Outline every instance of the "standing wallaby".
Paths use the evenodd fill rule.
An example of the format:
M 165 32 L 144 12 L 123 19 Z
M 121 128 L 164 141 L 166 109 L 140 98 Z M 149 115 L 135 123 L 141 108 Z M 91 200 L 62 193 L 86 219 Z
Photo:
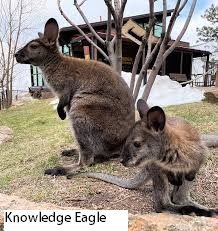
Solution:
M 206 148 L 202 142 L 196 130 L 187 122 L 180 118 L 166 118 L 164 111 L 159 107 L 153 107 L 149 109 L 146 103 L 140 99 L 137 104 L 141 120 L 136 122 L 127 139 L 123 149 L 122 164 L 127 167 L 134 166 L 141 166 L 141 170 L 134 179 L 128 180 L 115 176 L 99 173 L 80 173 L 77 175 L 90 177 L 102 180 L 125 188 L 134 189 L 138 187 L 149 180 L 153 181 L 155 209 L 158 212 L 166 210 L 183 214 L 189 214 L 193 212 L 197 215 L 202 216 L 212 216 L 218 213 L 217 210 L 209 209 L 192 201 L 189 197 L 189 193 L 190 185 L 203 162 L 206 151 Z M 175 187 L 170 195 L 169 182 Z M 70 178 L 74 175 L 69 175 L 68 178 Z
M 25 64 L 31 64 L 37 66 L 42 70 L 45 80 L 50 87 L 59 98 L 60 102 L 58 106 L 58 113 L 64 119 L 64 113 L 63 109 L 66 105 L 68 113 L 80 151 L 78 164 L 65 167 L 58 167 L 46 170 L 46 174 L 56 175 L 65 174 L 78 169 L 85 165 L 90 165 L 94 163 L 94 159 L 100 156 L 107 158 L 119 154 L 127 136 L 130 130 L 134 125 L 135 119 L 134 102 L 128 87 L 124 80 L 109 66 L 101 62 L 93 61 L 89 61 L 72 57 L 63 56 L 59 51 L 57 44 L 57 39 L 59 30 L 58 25 L 55 19 L 50 18 L 45 25 L 44 34 L 40 34 L 40 38 L 31 41 L 15 54 L 17 62 Z

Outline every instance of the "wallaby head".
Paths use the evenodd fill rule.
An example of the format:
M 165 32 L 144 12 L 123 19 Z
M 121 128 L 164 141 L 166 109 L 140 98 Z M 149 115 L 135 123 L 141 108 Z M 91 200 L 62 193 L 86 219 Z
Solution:
M 123 149 L 122 158 L 121 163 L 125 166 L 129 167 L 130 166 L 136 166 L 151 160 L 156 159 L 160 156 L 162 148 L 162 139 L 161 139 L 165 125 L 166 121 L 166 117 L 164 111 L 160 107 L 156 106 L 149 109 L 148 105 L 141 98 L 137 103 L 137 107 L 141 120 L 137 122 L 133 128 L 130 132 Z
M 29 42 L 21 49 L 17 52 L 15 54 L 16 59 L 18 63 L 27 64 L 31 64 L 36 66 L 40 66 L 43 65 L 46 60 L 50 59 L 53 55 L 58 53 L 57 39 L 59 31 L 59 29 L 58 24 L 56 20 L 52 18 L 51 18 L 46 22 L 44 30 L 44 34 L 38 32 L 39 38 L 33 40 Z

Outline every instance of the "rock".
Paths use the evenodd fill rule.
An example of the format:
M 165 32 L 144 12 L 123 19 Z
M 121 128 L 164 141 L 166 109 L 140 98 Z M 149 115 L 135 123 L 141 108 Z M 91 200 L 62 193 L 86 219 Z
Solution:
M 207 90 L 204 94 L 204 95 L 206 98 L 205 100 L 212 103 L 218 103 L 218 88 L 211 87 L 211 88 Z
M 129 219 L 129 231 L 160 231 L 164 230 L 169 231 L 217 231 L 218 229 L 218 219 L 216 218 L 199 217 L 193 216 L 178 215 L 174 214 L 162 213 L 151 213 L 153 214 L 148 214 L 140 216 L 136 215 L 132 216 L 130 214 Z
M 5 143 L 11 140 L 12 138 L 12 129 L 11 129 L 8 127 L 4 126 L 0 126 L 0 145 L 3 143 Z
M 189 231 L 218 231 L 218 219 L 216 218 L 197 217 L 191 216 L 186 216 L 164 213 L 150 213 L 152 214 L 140 215 L 133 215 L 129 214 L 129 231 Z M 4 194 L 0 194 L 0 228 L 3 223 L 3 210 L 42 210 L 48 209 L 65 210 L 69 210 L 78 209 L 80 208 L 64 207 L 59 206 L 49 203 L 40 203 L 30 202 L 24 199 L 20 199 L 19 197 L 15 196 L 9 196 Z

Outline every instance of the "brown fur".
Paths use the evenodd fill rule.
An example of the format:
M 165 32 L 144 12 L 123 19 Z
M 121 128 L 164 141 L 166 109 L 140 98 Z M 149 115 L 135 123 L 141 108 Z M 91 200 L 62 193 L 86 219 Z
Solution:
M 189 197 L 190 184 L 194 179 L 196 174 L 203 163 L 206 150 L 206 148 L 202 143 L 197 131 L 186 121 L 181 118 L 166 118 L 164 111 L 159 107 L 154 107 L 150 109 L 143 100 L 139 100 L 137 105 L 141 120 L 136 122 L 134 127 L 130 132 L 124 146 L 122 160 L 123 165 L 128 167 L 140 165 L 142 170 L 132 179 L 125 179 L 112 175 L 97 173 L 80 173 L 79 176 L 85 176 L 98 179 L 129 189 L 135 189 L 150 179 L 152 180 L 154 193 L 154 205 L 157 212 L 165 210 L 185 214 L 195 213 L 200 216 L 212 216 L 218 213 L 218 210 L 209 209 L 192 201 Z M 172 193 L 170 194 L 169 183 L 174 184 Z M 70 179 L 73 175 L 68 176 Z
M 181 118 L 168 118 L 166 123 L 163 136 L 165 136 L 165 154 L 162 158 L 159 164 L 162 168 L 168 171 L 181 171 L 185 173 L 188 173 L 193 171 L 197 172 L 202 164 L 204 159 L 204 156 L 206 151 L 206 147 L 202 143 L 199 135 L 197 131 L 186 121 Z M 195 169 L 192 167 L 195 166 Z
M 134 102 L 128 87 L 124 80 L 109 66 L 103 63 L 95 61 L 63 56 L 58 50 L 56 43 L 58 32 L 58 27 L 57 22 L 53 19 L 49 19 L 45 26 L 44 37 L 30 41 L 26 46 L 16 53 L 16 58 L 19 63 L 30 63 L 40 67 L 44 75 L 45 80 L 50 87 L 60 99 L 60 104 L 58 108 L 58 113 L 61 112 L 63 105 L 67 107 L 68 114 L 71 121 L 74 132 L 80 148 L 80 157 L 78 165 L 73 167 L 49 169 L 46 173 L 54 175 L 61 174 L 65 174 L 84 165 L 89 165 L 93 163 L 96 156 L 110 157 L 117 153 L 119 153 L 126 138 L 135 121 Z

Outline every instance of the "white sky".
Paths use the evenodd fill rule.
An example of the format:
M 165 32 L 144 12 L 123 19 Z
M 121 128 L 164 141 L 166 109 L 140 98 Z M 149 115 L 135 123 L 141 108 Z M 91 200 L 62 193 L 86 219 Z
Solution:
M 201 16 L 206 8 L 208 8 L 212 3 L 216 4 L 216 0 L 198 0 L 194 14 L 188 29 L 182 39 L 184 41 L 188 41 L 192 45 L 196 44 L 197 37 L 196 32 L 196 27 L 200 27 L 206 24 L 206 20 L 202 19 Z M 46 20 L 51 17 L 56 18 L 58 22 L 60 27 L 69 26 L 69 25 L 61 15 L 58 9 L 56 0 L 44 0 L 44 4 L 41 5 L 41 12 L 36 22 L 36 26 L 34 31 L 42 31 Z M 82 7 L 83 10 L 90 22 L 100 21 L 100 15 L 103 21 L 107 19 L 107 10 L 105 4 L 103 0 L 87 0 Z M 127 3 L 124 16 L 128 16 L 146 13 L 148 13 L 148 1 L 144 0 L 128 0 Z M 71 20 L 78 24 L 84 23 L 83 20 L 75 8 L 73 4 L 74 0 L 62 0 L 61 3 L 62 7 Z M 176 38 L 176 36 L 179 32 L 185 20 L 185 16 L 187 15 L 187 8 L 190 7 L 190 0 L 187 5 L 187 6 L 181 14 L 175 26 L 172 34 L 172 38 Z M 162 1 L 155 1 L 155 11 L 162 11 Z M 168 0 L 168 9 L 174 8 L 175 0 Z M 78 0 L 79 3 L 81 0 Z

